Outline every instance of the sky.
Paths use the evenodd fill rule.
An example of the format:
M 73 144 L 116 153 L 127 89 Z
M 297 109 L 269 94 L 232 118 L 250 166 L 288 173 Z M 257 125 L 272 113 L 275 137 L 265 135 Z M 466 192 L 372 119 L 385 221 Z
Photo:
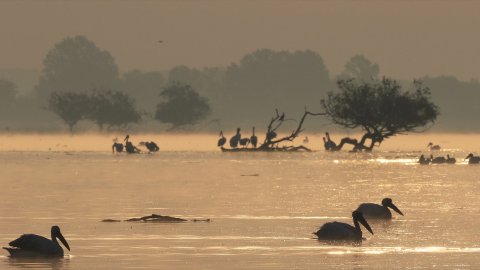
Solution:
M 133 69 L 150 70 L 166 70 L 179 64 L 198 68 L 218 66 L 226 66 L 259 48 L 268 48 L 276 50 L 314 50 L 320 54 L 331 74 L 339 74 L 350 57 L 356 54 L 362 54 L 379 65 L 381 74 L 400 79 L 409 79 L 423 76 L 452 75 L 464 80 L 480 79 L 480 36 L 478 30 L 480 23 L 480 1 L 451 1 L 4 1 L 0 2 L 0 32 L 3 36 L 0 43 L 0 69 L 42 69 L 42 61 L 50 48 L 67 36 L 84 35 L 101 48 L 111 53 L 122 71 Z

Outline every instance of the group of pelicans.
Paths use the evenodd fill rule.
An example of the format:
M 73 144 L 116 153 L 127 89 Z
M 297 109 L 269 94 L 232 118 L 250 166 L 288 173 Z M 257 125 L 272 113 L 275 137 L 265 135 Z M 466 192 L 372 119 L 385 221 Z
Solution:
M 136 153 L 140 153 L 141 151 L 142 150 L 133 145 L 133 144 L 130 140 L 129 142 L 130 135 L 129 137 L 128 133 L 123 141 L 125 144 L 124 146 L 122 143 L 118 143 L 118 139 L 116 138 L 113 140 L 114 142 L 112 146 L 112 152 L 113 154 L 116 150 L 117 153 L 123 152 L 124 148 L 127 153 L 132 153 L 130 154 Z M 138 144 L 142 146 L 146 147 L 149 153 L 159 151 L 159 147 L 158 146 L 155 142 L 151 141 L 147 141 L 145 142 L 143 141 Z
M 429 158 L 426 157 L 422 154 L 419 158 L 418 163 L 422 165 L 435 164 L 454 164 L 456 163 L 456 159 L 447 154 L 446 158 L 442 156 L 438 156 L 434 158 L 432 154 L 431 154 Z M 480 156 L 475 156 L 471 153 L 465 157 L 465 161 L 467 159 L 469 164 L 479 164 L 480 162 Z M 440 145 L 435 145 L 431 142 L 426 146 L 429 147 L 431 151 L 437 151 L 441 149 Z
M 390 198 L 383 198 L 381 205 L 373 203 L 366 203 L 360 204 L 356 210 L 352 212 L 353 226 L 349 224 L 340 222 L 329 222 L 322 225 L 319 230 L 313 233 L 319 240 L 336 241 L 359 241 L 363 240 L 360 224 L 364 226 L 373 235 L 373 231 L 366 219 L 378 219 L 389 220 L 393 217 L 389 208 L 403 216 L 403 213 L 395 206 Z M 62 234 L 58 226 L 51 226 L 51 239 L 35 234 L 24 234 L 17 239 L 10 242 L 8 247 L 4 247 L 10 254 L 11 257 L 64 257 L 64 252 L 58 240 L 70 251 L 70 246 Z
M 252 127 L 252 134 L 249 138 L 247 137 L 242 138 L 240 131 L 242 129 L 238 128 L 237 129 L 236 134 L 232 136 L 229 141 L 230 147 L 234 149 L 238 147 L 239 145 L 244 147 L 245 148 L 249 146 L 251 144 L 253 148 L 257 148 L 258 139 L 256 135 L 255 134 L 255 127 Z M 217 143 L 217 147 L 222 147 L 226 144 L 227 140 L 224 136 L 222 131 L 220 131 L 219 137 L 220 137 Z M 276 138 L 276 133 L 275 136 Z

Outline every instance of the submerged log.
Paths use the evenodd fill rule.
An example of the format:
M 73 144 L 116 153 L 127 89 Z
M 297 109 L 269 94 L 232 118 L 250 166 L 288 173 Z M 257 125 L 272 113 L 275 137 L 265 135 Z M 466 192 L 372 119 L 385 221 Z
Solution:
M 197 219 L 189 220 L 175 217 L 152 214 L 152 215 L 140 217 L 138 218 L 131 218 L 123 221 L 130 222 L 155 222 L 174 223 L 185 222 L 189 221 L 198 222 L 209 222 L 212 220 L 208 219 Z M 121 222 L 121 220 L 109 219 L 105 219 L 100 222 Z

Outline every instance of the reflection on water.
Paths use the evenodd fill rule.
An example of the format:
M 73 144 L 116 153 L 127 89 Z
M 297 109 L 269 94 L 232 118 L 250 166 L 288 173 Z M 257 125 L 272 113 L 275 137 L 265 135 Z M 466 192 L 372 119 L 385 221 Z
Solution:
M 18 260 L 7 257 L 4 251 L 0 256 L 0 269 L 112 269 L 125 268 L 158 269 L 313 269 L 331 268 L 348 269 L 480 269 L 480 236 L 478 232 L 480 221 L 479 180 L 480 166 L 466 165 L 461 158 L 479 149 L 468 149 L 453 144 L 461 139 L 444 137 L 438 140 L 446 150 L 435 154 L 454 155 L 461 164 L 420 166 L 415 162 L 427 144 L 419 141 L 417 151 L 412 146 L 401 148 L 402 143 L 388 145 L 373 153 L 277 153 L 219 153 L 214 147 L 188 152 L 165 151 L 161 144 L 166 142 L 158 139 L 161 151 L 151 155 L 113 155 L 107 150 L 102 150 L 98 141 L 108 144 L 112 142 L 108 136 L 85 136 L 96 143 L 75 142 L 85 137 L 62 137 L 67 154 L 53 144 L 58 137 L 44 135 L 34 149 L 10 149 L 4 144 L 0 145 L 0 161 L 2 165 L 0 217 L 0 242 L 4 245 L 24 233 L 49 234 L 51 225 L 59 225 L 72 250 L 66 258 L 54 260 L 34 259 Z M 384 197 L 391 197 L 406 216 L 396 215 L 392 221 L 368 220 L 375 235 L 364 234 L 367 239 L 360 243 L 330 243 L 319 241 L 311 235 L 323 224 L 332 221 L 352 223 L 351 212 L 362 202 L 380 203 Z M 190 219 L 211 218 L 211 222 L 160 223 L 100 222 L 104 218 L 121 219 L 149 215 L 153 213 Z M 202 136 L 199 140 L 216 142 L 216 136 Z M 314 135 L 310 136 L 310 147 L 316 143 Z M 28 139 L 21 138 L 17 148 L 28 147 L 20 144 Z

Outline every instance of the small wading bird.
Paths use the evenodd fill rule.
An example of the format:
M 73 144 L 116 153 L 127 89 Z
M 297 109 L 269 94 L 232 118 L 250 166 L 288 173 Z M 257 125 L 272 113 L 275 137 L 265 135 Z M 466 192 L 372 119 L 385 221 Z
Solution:
M 217 145 L 218 147 L 222 147 L 226 142 L 226 139 L 223 134 L 223 130 L 222 132 L 221 130 L 219 136 L 221 137 L 218 140 Z
M 352 212 L 354 226 L 345 223 L 337 222 L 333 222 L 325 223 L 318 231 L 313 233 L 317 236 L 319 240 L 329 240 L 352 241 L 357 241 L 362 240 L 362 233 L 359 222 L 373 235 L 373 231 L 363 216 L 361 212 L 356 210 Z
M 255 134 L 255 127 L 253 127 L 252 130 L 252 134 L 250 138 L 250 143 L 252 144 L 253 148 L 256 148 L 257 146 L 258 139 L 256 135 Z
M 389 207 L 399 214 L 403 216 L 404 215 L 393 203 L 391 198 L 384 198 L 381 203 L 381 205 L 373 203 L 366 203 L 360 204 L 356 211 L 358 211 L 362 212 L 364 217 L 370 219 L 391 219 L 392 217 L 391 210 L 390 212 Z
M 480 156 L 475 156 L 471 153 L 464 159 L 468 159 L 470 161 L 467 163 L 472 164 L 479 164 L 480 162 Z
M 435 151 L 439 150 L 442 148 L 438 145 L 434 145 L 432 142 L 428 142 L 430 143 L 426 146 L 430 148 L 430 150 Z
M 57 240 L 57 237 L 69 251 L 70 248 L 67 242 L 61 233 L 59 226 L 51 226 L 51 240 L 39 235 L 33 234 L 24 234 L 17 239 L 10 242 L 9 245 L 12 247 L 4 247 L 10 254 L 11 257 L 64 257 L 64 252 Z

